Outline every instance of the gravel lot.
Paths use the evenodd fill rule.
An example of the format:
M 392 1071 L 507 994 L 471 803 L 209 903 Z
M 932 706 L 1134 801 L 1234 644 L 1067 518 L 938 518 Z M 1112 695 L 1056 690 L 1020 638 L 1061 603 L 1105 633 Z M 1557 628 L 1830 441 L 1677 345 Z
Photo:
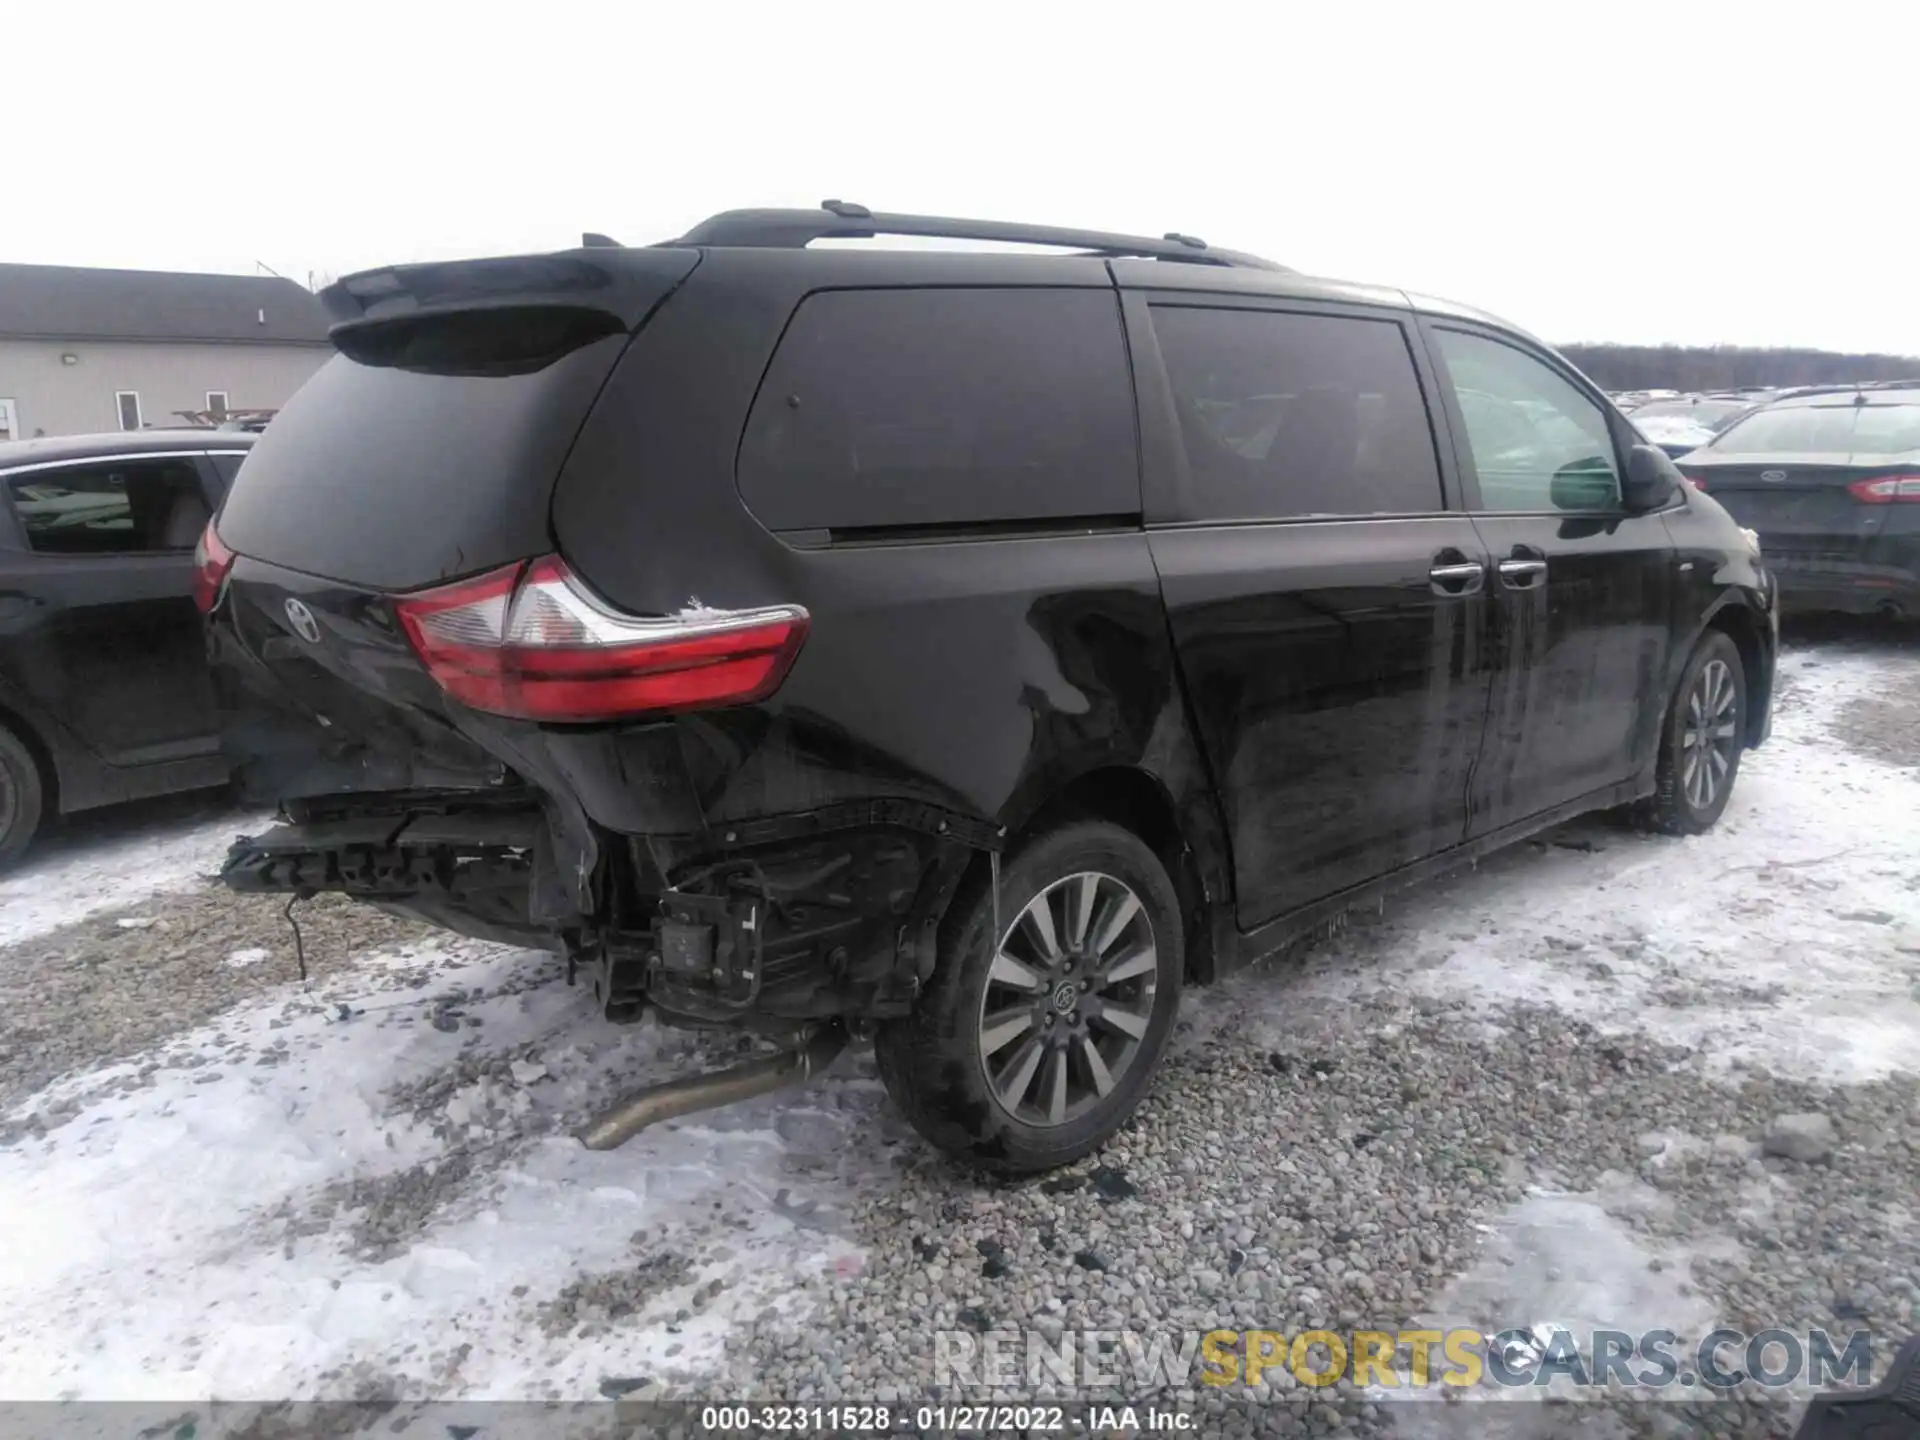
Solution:
M 668 1126 L 605 1156 L 580 1150 L 566 1132 L 619 1089 L 720 1057 L 729 1041 L 596 1023 L 552 959 L 452 941 L 350 906 L 315 902 L 302 912 L 311 984 L 294 981 L 291 938 L 278 907 L 231 898 L 208 884 L 203 819 L 170 885 L 63 925 L 47 900 L 119 837 L 54 853 L 33 881 L 41 927 L 0 947 L 0 1248 L 18 1259 L 0 1278 L 11 1334 L 0 1350 L 0 1396 L 586 1398 L 604 1394 L 917 1401 L 937 1394 L 932 1331 L 1393 1327 L 1416 1321 L 1527 1325 L 1876 1331 L 1883 1363 L 1920 1304 L 1920 642 L 1844 629 L 1807 637 L 1785 663 L 1773 744 L 1748 758 L 1733 806 L 1715 835 L 1677 843 L 1586 820 L 1360 917 L 1307 950 L 1189 997 L 1175 1053 L 1152 1098 L 1114 1146 L 1065 1176 L 1001 1186 L 958 1172 L 912 1137 L 857 1054 L 812 1087 Z M 1615 1397 L 1604 1427 L 1592 1406 L 1398 1404 L 1342 1386 L 1306 1395 L 1277 1369 L 1260 1405 L 1221 1412 L 1221 1433 L 1784 1434 L 1785 1413 L 1748 1395 L 1717 1408 Z M 1823 1115 L 1832 1138 L 1786 1158 L 1780 1116 Z
M 0 949 L 0 1106 L 10 1106 L 60 1075 L 138 1054 L 244 1000 L 276 993 L 297 970 L 294 936 L 282 903 L 234 895 L 210 883 L 187 893 L 156 896 L 132 907 L 118 908 Z M 333 897 L 319 897 L 297 910 L 309 978 L 320 978 L 352 969 L 359 954 L 425 937 L 424 929 Z

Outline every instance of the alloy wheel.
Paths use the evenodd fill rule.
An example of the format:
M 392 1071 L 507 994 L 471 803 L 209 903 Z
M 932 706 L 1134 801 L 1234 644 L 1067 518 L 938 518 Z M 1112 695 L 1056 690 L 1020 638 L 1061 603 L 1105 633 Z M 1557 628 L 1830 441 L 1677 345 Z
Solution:
M 1738 693 L 1728 663 L 1716 657 L 1704 666 L 1688 694 L 1681 737 L 1681 778 L 1687 801 L 1696 810 L 1710 809 L 1726 783 L 1738 753 Z
M 1024 1124 L 1053 1128 L 1075 1120 L 1106 1098 L 1136 1061 L 1154 1015 L 1159 965 L 1152 923 L 1138 895 L 1126 883 L 1107 873 L 1087 871 L 1055 881 L 1028 903 L 999 938 L 978 1013 L 978 1053 L 992 1095 L 1003 1110 Z

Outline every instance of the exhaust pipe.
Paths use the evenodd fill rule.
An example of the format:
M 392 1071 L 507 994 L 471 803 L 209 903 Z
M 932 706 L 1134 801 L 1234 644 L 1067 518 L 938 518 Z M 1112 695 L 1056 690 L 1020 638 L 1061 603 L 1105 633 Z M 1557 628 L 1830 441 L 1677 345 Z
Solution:
M 735 1103 L 810 1079 L 826 1069 L 845 1047 L 848 1036 L 843 1024 L 834 1023 L 816 1029 L 794 1048 L 715 1072 L 668 1081 L 641 1089 L 607 1109 L 577 1134 L 585 1147 L 596 1151 L 616 1148 L 648 1126 L 694 1112 Z

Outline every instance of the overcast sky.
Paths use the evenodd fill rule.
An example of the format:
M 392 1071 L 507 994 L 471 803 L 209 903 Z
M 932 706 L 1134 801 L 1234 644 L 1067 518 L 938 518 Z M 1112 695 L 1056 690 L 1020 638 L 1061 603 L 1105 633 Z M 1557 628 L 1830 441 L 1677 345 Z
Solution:
M 1317 273 L 1400 285 L 1481 305 L 1551 339 L 1799 344 L 1920 354 L 1920 186 L 1911 163 L 1920 129 L 1920 4 L 1747 5 L 1525 4 L 1085 4 L 687 4 L 267 3 L 223 11 L 160 1 L 119 8 L 25 0 L 6 8 L 6 140 L 0 151 L 0 260 L 247 272 L 259 261 L 298 280 L 392 261 L 561 248 L 593 228 L 632 244 L 670 237 L 716 209 L 849 198 L 882 209 L 1020 219 L 1158 234 L 1175 228 Z

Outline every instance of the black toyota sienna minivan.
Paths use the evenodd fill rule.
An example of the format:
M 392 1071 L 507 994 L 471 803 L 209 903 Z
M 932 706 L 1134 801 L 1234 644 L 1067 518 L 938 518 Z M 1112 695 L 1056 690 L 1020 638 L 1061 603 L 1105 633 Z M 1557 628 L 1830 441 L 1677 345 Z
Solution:
M 1355 904 L 1590 809 L 1625 806 L 1667 833 L 1704 832 L 1724 810 L 1744 750 L 1765 739 L 1777 638 L 1773 591 L 1756 543 L 1550 348 L 1481 313 L 1390 289 L 1320 280 L 1199 242 L 882 214 L 833 201 L 818 211 L 731 211 L 666 244 L 371 270 L 326 291 L 337 352 L 262 436 L 202 544 L 199 577 L 238 783 L 283 822 L 235 846 L 224 873 L 237 891 L 343 894 L 464 933 L 561 952 L 610 1018 L 741 1029 L 804 1063 L 869 1035 L 890 1093 L 930 1141 L 994 1169 L 1041 1170 L 1096 1148 L 1138 1104 L 1166 1047 L 1181 993 L 1275 949 Z M 973 250 L 812 244 L 889 235 L 953 238 Z

